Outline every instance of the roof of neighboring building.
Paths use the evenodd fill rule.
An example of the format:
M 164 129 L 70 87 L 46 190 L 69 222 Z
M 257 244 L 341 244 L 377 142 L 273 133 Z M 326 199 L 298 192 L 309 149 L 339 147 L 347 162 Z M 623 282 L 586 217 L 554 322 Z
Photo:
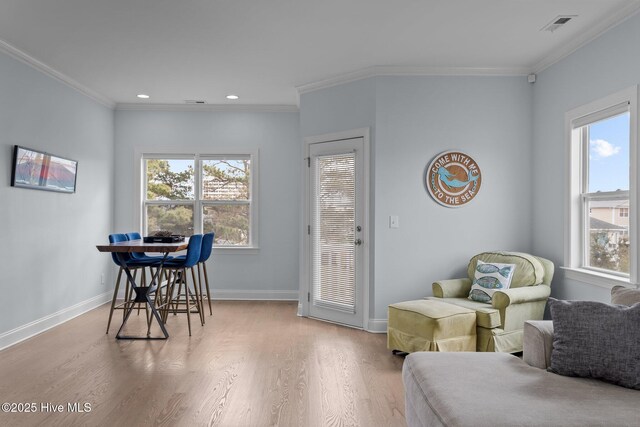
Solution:
M 621 226 L 617 225 L 592 217 L 590 217 L 590 229 L 593 230 L 625 230 L 628 228 Z

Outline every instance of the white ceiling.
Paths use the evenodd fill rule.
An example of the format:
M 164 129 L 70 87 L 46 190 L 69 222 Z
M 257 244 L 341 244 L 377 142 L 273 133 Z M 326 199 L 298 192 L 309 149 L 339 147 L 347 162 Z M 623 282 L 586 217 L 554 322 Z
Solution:
M 631 0 L 114 0 L 0 0 L 0 49 L 63 74 L 62 78 L 111 103 L 182 103 L 187 99 L 201 99 L 210 104 L 235 104 L 224 97 L 229 93 L 239 94 L 239 104 L 296 105 L 298 88 L 304 90 L 346 75 L 358 76 L 365 70 L 378 70 L 390 74 L 524 74 L 539 71 L 638 10 L 640 1 Z M 560 14 L 580 15 L 555 33 L 539 30 Z M 152 97 L 145 102 L 136 98 L 137 93 L 147 93 Z

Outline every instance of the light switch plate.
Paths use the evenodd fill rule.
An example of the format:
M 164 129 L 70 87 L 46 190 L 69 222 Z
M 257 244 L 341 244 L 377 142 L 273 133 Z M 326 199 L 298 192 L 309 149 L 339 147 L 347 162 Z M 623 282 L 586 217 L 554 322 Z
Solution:
M 395 215 L 391 215 L 389 218 L 389 227 L 392 228 L 399 228 L 399 216 Z

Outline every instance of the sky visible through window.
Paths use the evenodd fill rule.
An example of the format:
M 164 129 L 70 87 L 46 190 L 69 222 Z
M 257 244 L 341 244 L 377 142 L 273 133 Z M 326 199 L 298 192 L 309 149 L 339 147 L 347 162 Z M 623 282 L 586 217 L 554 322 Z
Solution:
M 177 173 L 186 171 L 190 165 L 193 169 L 194 164 L 193 160 L 184 160 L 168 159 L 169 167 L 172 172 L 176 172 Z
M 589 125 L 589 192 L 625 190 L 629 190 L 629 145 L 630 113 L 625 113 Z

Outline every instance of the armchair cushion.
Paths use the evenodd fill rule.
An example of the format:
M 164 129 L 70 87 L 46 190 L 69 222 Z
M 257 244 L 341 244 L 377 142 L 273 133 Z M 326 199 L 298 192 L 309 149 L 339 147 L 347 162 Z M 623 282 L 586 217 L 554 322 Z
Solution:
M 468 265 L 468 276 L 472 281 L 474 277 L 478 260 L 488 263 L 494 264 L 496 263 L 515 264 L 515 268 L 511 283 L 511 288 L 536 285 L 544 282 L 545 269 L 539 259 L 532 255 L 523 253 L 513 252 L 497 252 L 484 252 L 472 257 Z
M 497 328 L 501 326 L 501 316 L 499 310 L 485 303 L 470 300 L 463 297 L 461 298 L 428 298 L 430 299 L 434 299 L 459 306 L 465 308 L 475 310 L 476 314 L 476 322 L 477 326 L 490 329 L 493 328 Z
M 553 349 L 551 355 L 551 365 L 549 370 L 562 375 L 600 379 L 633 389 L 640 390 L 640 316 L 640 303 L 630 307 L 590 301 L 561 301 L 550 298 L 549 303 L 554 329 Z
M 515 264 L 491 263 L 486 263 L 478 259 L 473 282 L 469 296 L 470 300 L 486 303 L 491 303 L 492 297 L 497 290 L 508 289 L 514 272 Z

